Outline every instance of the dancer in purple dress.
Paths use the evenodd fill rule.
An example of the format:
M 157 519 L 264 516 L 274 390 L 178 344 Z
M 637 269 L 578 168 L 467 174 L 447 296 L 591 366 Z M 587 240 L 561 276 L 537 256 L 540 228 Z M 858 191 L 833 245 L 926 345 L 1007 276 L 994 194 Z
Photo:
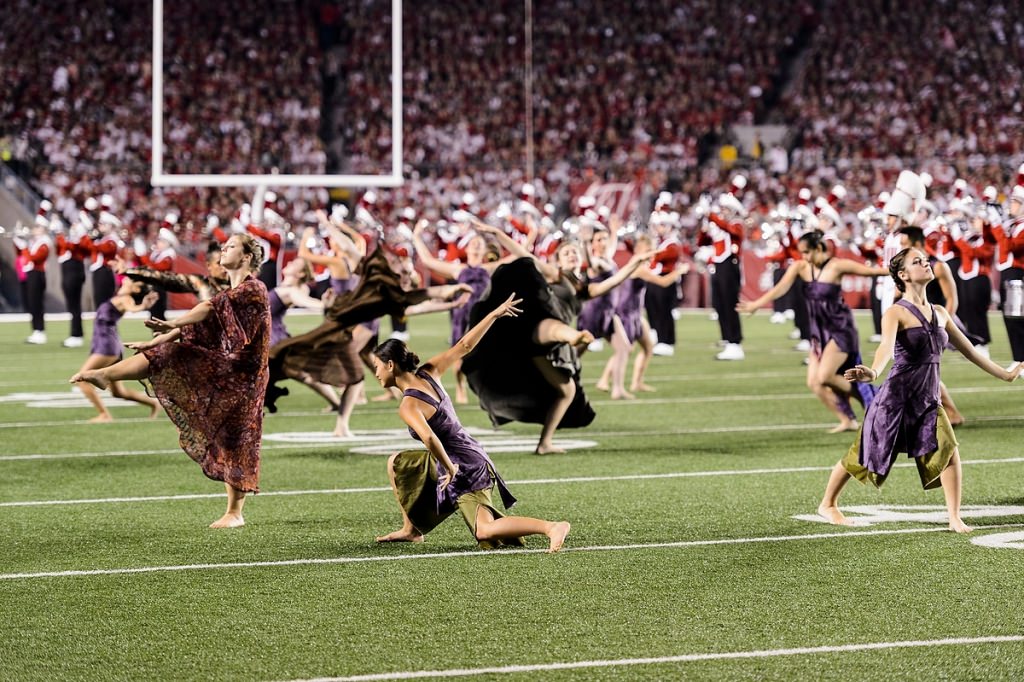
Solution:
M 844 372 L 860 362 L 858 334 L 852 313 L 842 297 L 841 280 L 846 275 L 875 276 L 885 274 L 885 269 L 872 267 L 847 259 L 831 258 L 821 231 L 815 230 L 799 238 L 798 249 L 802 259 L 790 266 L 781 280 L 770 290 L 755 301 L 741 302 L 736 310 L 752 314 L 764 305 L 784 295 L 799 278 L 802 282 L 809 319 L 811 346 L 807 371 L 807 385 L 823 404 L 839 418 L 839 424 L 829 431 L 833 433 L 856 430 L 858 425 L 849 403 L 850 396 L 857 399 L 867 408 L 873 396 L 873 388 L 852 384 L 843 376 Z
M 392 455 L 387 462 L 389 479 L 402 512 L 403 524 L 399 530 L 377 538 L 377 542 L 422 542 L 423 536 L 458 510 L 474 537 L 485 548 L 512 544 L 523 545 L 523 536 L 539 534 L 549 537 L 549 552 L 558 552 L 570 530 L 570 524 L 525 517 L 505 516 L 496 509 L 491 500 L 492 490 L 496 487 L 506 510 L 517 502 L 480 444 L 468 434 L 458 419 L 450 399 L 440 384 L 440 376 L 472 349 L 499 318 L 516 316 L 521 311 L 516 307 L 520 301 L 512 296 L 489 313 L 451 348 L 419 366 L 419 359 L 401 341 L 390 339 L 373 350 L 374 373 L 383 387 L 395 386 L 404 391 L 399 413 L 413 437 L 422 442 L 426 449 L 403 451 Z
M 577 321 L 577 329 L 589 331 L 597 340 L 610 338 L 614 332 L 613 325 L 616 300 L 613 291 L 590 298 L 583 302 Z M 586 272 L 588 280 L 595 285 L 613 276 L 617 269 L 614 261 L 611 257 L 615 248 L 608 230 L 599 227 L 594 229 L 589 242 L 586 257 Z
M 123 348 L 117 325 L 124 313 L 148 310 L 158 299 L 158 294 L 140 282 L 125 278 L 116 294 L 100 305 L 96 312 L 89 356 L 80 369 L 79 373 L 111 366 L 121 359 Z M 158 414 L 160 406 L 158 401 L 139 391 L 125 388 L 119 380 L 110 383 L 111 394 L 115 397 L 133 401 L 150 408 L 150 418 Z M 112 416 L 93 386 L 88 383 L 78 383 L 79 389 L 100 414 L 88 421 L 92 423 L 104 423 L 114 421 Z
M 892 357 L 893 367 L 871 405 L 857 439 L 845 457 L 832 470 L 818 513 L 832 524 L 851 525 L 837 506 L 839 495 L 851 476 L 880 488 L 901 451 L 915 459 L 924 489 L 943 487 L 951 531 L 964 533 L 972 530 L 960 519 L 961 471 L 958 444 L 939 397 L 940 363 L 942 353 L 948 341 L 979 369 L 1010 383 L 1018 376 L 1024 364 L 1019 363 L 1007 371 L 980 353 L 959 330 L 944 307 L 931 305 L 927 300 L 926 287 L 934 278 L 927 255 L 918 249 L 904 249 L 891 259 L 889 269 L 902 298 L 885 312 L 882 322 L 883 336 L 871 367 L 859 364 L 844 374 L 849 381 L 875 382 Z
M 662 287 L 673 286 L 690 269 L 686 263 L 669 272 L 658 275 L 651 267 L 643 266 L 636 269 L 629 279 L 616 291 L 610 338 L 613 351 L 596 386 L 599 390 L 610 391 L 611 399 L 634 399 L 636 391 L 655 391 L 653 387 L 644 382 L 644 376 L 653 351 L 650 326 L 642 314 L 645 308 L 645 295 L 650 285 Z M 625 390 L 625 377 L 630 351 L 638 342 L 640 346 L 634 362 L 634 368 L 629 392 Z M 641 234 L 636 237 L 634 249 L 642 252 L 653 250 L 653 241 L 649 235 Z

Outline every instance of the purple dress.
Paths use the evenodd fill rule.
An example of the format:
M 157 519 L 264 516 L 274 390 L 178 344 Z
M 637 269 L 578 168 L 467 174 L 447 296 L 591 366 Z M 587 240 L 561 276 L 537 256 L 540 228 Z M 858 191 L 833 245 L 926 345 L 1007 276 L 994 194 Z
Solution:
M 938 452 L 946 462 L 956 444 L 947 419 L 943 419 L 943 440 L 941 449 L 939 436 L 940 382 L 939 362 L 948 338 L 946 331 L 940 327 L 933 307 L 930 321 L 911 303 L 901 299 L 894 304 L 907 308 L 923 326 L 900 330 L 896 336 L 893 367 L 868 411 L 857 443 L 856 462 L 871 475 L 861 476 L 855 471 L 850 472 L 859 478 L 869 478 L 878 486 L 889 472 L 899 453 L 904 452 L 917 459 L 925 487 L 934 487 L 945 463 L 937 466 L 932 478 L 924 476 L 923 460 Z
M 502 478 L 496 471 L 492 461 L 477 441 L 467 433 L 458 418 L 449 396 L 428 371 L 421 368 L 415 373 L 418 377 L 427 381 L 440 397 L 440 401 L 419 389 L 406 389 L 404 395 L 423 401 L 435 408 L 435 412 L 426 422 L 438 437 L 452 462 L 460 467 L 453 483 L 446 488 L 437 490 L 437 506 L 439 511 L 453 511 L 457 500 L 461 495 L 490 488 L 496 483 L 505 509 L 511 508 L 516 502 L 516 498 L 511 494 Z M 441 463 L 437 462 L 438 476 L 444 475 L 446 471 Z M 412 437 L 419 440 L 418 434 L 410 427 L 409 432 Z
M 91 354 L 110 356 L 118 358 L 122 356 L 122 343 L 118 332 L 117 325 L 123 314 L 108 300 L 101 304 L 97 310 L 95 318 L 90 350 Z
M 358 284 L 358 279 L 354 276 L 343 278 L 336 278 L 332 276 L 329 280 L 330 289 L 336 294 L 340 295 L 355 290 Z
M 642 321 L 642 312 L 644 308 L 645 296 L 647 288 L 645 282 L 638 278 L 629 278 L 618 288 L 614 312 L 620 319 L 628 341 L 631 345 L 641 338 L 643 332 Z
M 577 328 L 591 332 L 595 338 L 609 338 L 613 330 L 612 320 L 615 313 L 615 300 L 611 292 L 607 293 L 587 300 L 582 304 L 582 308 L 579 314 Z M 610 270 L 601 273 L 590 279 L 589 283 L 596 283 L 609 279 L 615 272 Z
M 490 284 L 490 275 L 484 268 L 476 266 L 466 266 L 460 272 L 456 281 L 460 284 L 467 284 L 473 289 L 467 304 L 452 311 L 451 320 L 452 327 L 450 345 L 454 346 L 469 329 L 469 318 L 472 307 L 485 295 Z
M 289 306 L 282 301 L 276 290 L 272 290 L 269 294 L 269 302 L 271 321 L 270 346 L 272 347 L 281 341 L 290 337 L 284 323 L 284 316 Z
M 820 356 L 830 341 L 834 341 L 839 350 L 847 354 L 847 360 L 837 369 L 837 374 L 841 374 L 863 362 L 859 350 L 859 339 L 852 312 L 845 302 L 840 284 L 821 282 L 817 280 L 823 269 L 819 269 L 816 276 L 811 265 L 812 280 L 803 282 L 804 298 L 808 315 L 808 319 L 812 349 L 816 357 Z M 873 384 L 858 382 L 854 384 L 855 395 L 867 408 L 875 396 L 876 390 Z M 839 406 L 848 418 L 854 419 L 855 415 L 847 400 L 841 400 Z

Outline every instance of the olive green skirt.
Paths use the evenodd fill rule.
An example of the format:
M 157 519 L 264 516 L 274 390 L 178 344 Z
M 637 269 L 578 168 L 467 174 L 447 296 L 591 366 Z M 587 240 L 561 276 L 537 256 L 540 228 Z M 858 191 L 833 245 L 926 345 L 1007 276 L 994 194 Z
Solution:
M 495 477 L 492 470 L 492 487 L 463 493 L 457 497 L 454 506 L 439 505 L 437 498 L 437 469 L 436 458 L 426 449 L 401 451 L 393 463 L 397 497 L 402 508 L 418 532 L 425 535 L 458 510 L 475 540 L 478 511 L 482 507 L 488 509 L 495 520 L 505 515 L 498 511 L 492 502 L 492 493 Z M 523 538 L 477 542 L 482 549 L 492 549 L 502 546 L 525 546 Z
M 938 447 L 936 451 L 914 458 L 923 488 L 927 490 L 941 487 L 940 475 L 947 467 L 958 445 L 954 432 L 947 415 L 940 405 L 937 410 L 936 431 Z M 864 426 L 862 422 L 856 439 L 842 460 L 845 470 L 862 483 L 872 483 L 876 488 L 880 488 L 887 477 L 870 471 L 859 463 L 859 447 Z

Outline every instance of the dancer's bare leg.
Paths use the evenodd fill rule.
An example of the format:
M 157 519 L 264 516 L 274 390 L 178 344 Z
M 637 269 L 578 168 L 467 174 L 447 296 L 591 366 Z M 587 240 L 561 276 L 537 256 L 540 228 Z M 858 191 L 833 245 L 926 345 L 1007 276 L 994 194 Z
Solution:
M 853 525 L 853 523 L 842 514 L 838 507 L 838 496 L 851 476 L 840 461 L 834 467 L 829 477 L 824 496 L 817 509 L 817 513 L 833 525 Z
M 97 416 L 89 420 L 92 423 L 104 423 L 112 421 L 112 416 L 97 393 L 93 385 L 87 382 L 78 382 L 78 388 L 98 412 Z M 117 362 L 117 358 L 113 356 L 91 354 L 79 370 L 79 374 L 109 366 Z
M 558 343 L 567 343 L 574 346 L 588 345 L 594 341 L 594 335 L 588 331 L 575 329 L 554 318 L 546 318 L 537 325 L 533 335 L 533 340 L 540 345 L 550 345 Z
M 362 381 L 357 384 L 351 385 L 344 388 L 340 398 L 339 410 L 333 435 L 337 437 L 350 438 L 354 437 L 349 425 L 350 418 L 358 401 L 363 383 Z
M 114 364 L 103 368 L 81 371 L 72 376 L 68 383 L 87 382 L 102 390 L 106 390 L 112 381 L 135 380 L 147 378 L 149 374 L 149 361 L 142 352 Z
M 399 502 L 399 508 L 402 514 L 403 522 L 402 527 L 398 530 L 383 536 L 377 536 L 376 541 L 381 543 L 386 542 L 423 542 L 423 535 L 417 531 L 411 522 L 400 502 L 395 478 L 394 467 L 394 462 L 400 453 L 395 453 L 389 457 L 387 464 L 387 471 L 391 487 L 395 495 L 396 501 Z
M 242 514 L 242 510 L 245 501 L 246 493 L 233 487 L 225 482 L 228 501 L 226 514 L 208 527 L 216 529 L 225 528 L 235 528 L 244 526 L 245 522 Z
M 576 388 L 571 376 L 554 368 L 545 357 L 540 356 L 531 358 L 544 378 L 557 391 L 557 397 L 550 407 L 547 413 L 535 454 L 548 454 L 565 452 L 566 451 L 553 445 L 553 434 L 575 398 Z
M 954 532 L 961 533 L 970 533 L 973 529 L 965 524 L 960 517 L 962 486 L 961 464 L 958 449 L 955 449 L 952 458 L 940 477 L 949 516 L 949 529 Z
M 842 412 L 837 404 L 835 395 L 829 386 L 822 381 L 820 367 L 822 359 L 811 352 L 808 356 L 807 377 L 807 386 L 819 399 L 839 420 L 839 424 L 828 432 L 837 433 L 845 431 L 856 430 L 858 424 Z
M 480 541 L 497 540 L 508 540 L 536 534 L 546 535 L 550 540 L 548 552 L 553 553 L 560 550 L 570 530 L 570 524 L 566 522 L 551 522 L 530 517 L 508 516 L 495 519 L 491 511 L 484 506 L 478 507 L 476 523 L 476 539 Z
M 940 398 L 942 406 L 946 412 L 951 425 L 955 427 L 963 424 L 965 419 L 954 403 L 944 382 L 940 382 L 939 386 L 940 392 Z
M 158 400 L 149 396 L 142 392 L 137 390 L 125 388 L 120 381 L 112 381 L 110 385 L 111 394 L 115 397 L 136 402 L 150 408 L 150 418 L 155 418 L 160 412 L 161 406 Z
M 616 314 L 613 318 L 613 332 L 611 338 L 613 353 L 612 357 L 615 361 L 612 372 L 612 384 L 610 397 L 614 400 L 635 398 L 635 396 L 625 390 L 625 377 L 631 345 L 620 319 Z
M 653 354 L 653 345 L 650 338 L 651 329 L 647 320 L 642 318 L 641 321 L 641 334 L 638 340 L 640 348 L 634 361 L 633 372 L 630 388 L 631 392 L 653 392 L 657 389 L 643 382 L 647 367 Z
M 606 362 L 602 373 L 595 386 L 596 389 L 607 392 L 610 390 L 610 383 L 614 364 L 616 359 L 613 353 Z

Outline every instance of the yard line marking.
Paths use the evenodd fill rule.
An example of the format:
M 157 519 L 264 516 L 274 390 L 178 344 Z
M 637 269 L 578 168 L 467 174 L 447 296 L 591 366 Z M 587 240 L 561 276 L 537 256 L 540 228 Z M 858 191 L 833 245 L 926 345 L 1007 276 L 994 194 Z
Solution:
M 721 660 L 754 659 L 788 656 L 854 652 L 941 646 L 1024 642 L 1024 635 L 993 635 L 977 637 L 963 637 L 939 639 L 860 643 L 764 650 L 701 653 L 642 658 L 610 659 L 502 666 L 498 667 L 414 671 L 368 674 L 337 677 L 322 677 L 292 682 L 366 682 L 444 677 L 461 677 L 494 674 L 509 674 L 548 671 L 586 669 Z
M 814 402 L 814 395 L 808 391 L 803 392 L 770 394 L 741 394 L 706 396 L 686 396 L 662 398 L 643 398 L 625 401 L 621 400 L 615 401 L 609 399 L 591 400 L 593 406 L 639 407 L 655 405 L 698 404 L 740 402 L 805 400 Z M 0 428 L 62 427 L 91 424 L 87 419 L 73 420 L 28 421 L 16 422 L 0 422 Z M 952 394 L 997 393 L 1021 390 L 1012 386 L 974 386 L 949 389 Z M 274 421 L 279 421 L 285 418 L 304 417 L 326 417 L 330 414 L 319 411 L 294 411 L 277 413 L 274 417 Z M 165 424 L 170 422 L 155 420 L 145 417 L 118 419 L 122 423 L 146 423 Z M 368 414 L 390 412 L 395 408 L 387 406 L 378 407 L 370 406 L 362 411 Z
M 544 554 L 548 551 L 542 548 L 532 549 L 473 550 L 468 551 L 378 556 L 292 559 L 288 560 L 136 567 L 132 568 L 94 569 L 0 574 L 0 580 L 11 580 L 108 575 L 125 575 L 166 572 L 296 566 L 350 564 L 489 556 L 497 556 L 527 554 Z M 950 531 L 944 526 L 807 534 L 801 535 L 767 536 L 751 538 L 732 538 L 654 543 L 636 543 L 620 545 L 597 545 L 577 547 L 563 547 L 560 553 L 664 549 L 681 549 L 700 547 L 797 541 L 869 536 L 902 535 Z M 985 530 L 1024 527 L 1024 523 L 975 526 L 975 530 Z
M 730 476 L 783 474 L 832 471 L 834 466 L 806 466 L 771 468 L 657 473 L 620 475 L 508 480 L 508 485 L 536 485 L 645 480 L 657 480 Z M 124 503 L 210 499 L 223 499 L 223 493 L 187 493 L 174 495 L 113 497 L 107 498 L 89 498 L 54 500 L 37 500 L 0 502 L 0 507 L 29 507 Z M 324 495 L 388 492 L 392 489 L 387 486 L 370 487 L 288 490 L 261 492 L 258 497 Z M 974 465 L 1024 463 L 1024 457 L 961 461 L 961 465 Z M 916 467 L 914 463 L 896 463 L 893 468 L 907 468 Z

